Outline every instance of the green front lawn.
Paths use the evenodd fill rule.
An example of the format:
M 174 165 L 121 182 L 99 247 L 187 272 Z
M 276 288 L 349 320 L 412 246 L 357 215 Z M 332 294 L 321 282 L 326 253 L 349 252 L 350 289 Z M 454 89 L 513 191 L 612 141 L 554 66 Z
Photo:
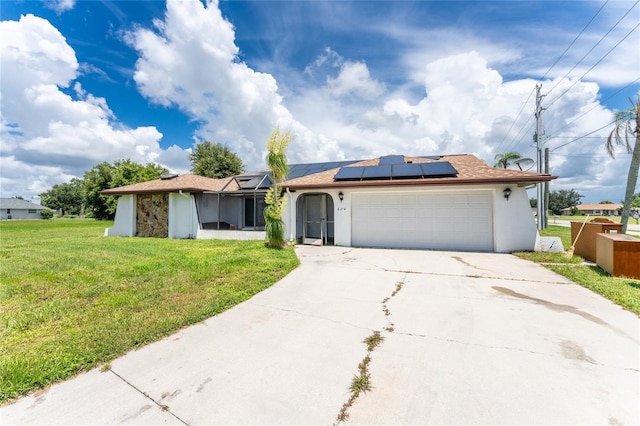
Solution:
M 110 361 L 132 349 L 162 338 L 185 326 L 196 323 L 221 312 L 247 299 L 281 279 L 299 264 L 293 249 L 277 250 L 266 249 L 262 241 L 252 242 L 208 240 L 183 240 L 143 238 L 103 237 L 105 227 L 110 227 L 113 223 L 79 219 L 57 219 L 44 221 L 0 221 L 0 304 L 0 403 Z
M 565 254 L 555 253 L 522 252 L 513 254 L 521 258 L 536 262 L 603 296 L 640 316 L 640 280 L 613 277 L 597 266 L 583 264 L 583 259 L 575 255 L 571 258 L 567 258 Z M 571 230 L 567 227 L 549 225 L 548 229 L 540 231 L 541 236 L 559 236 L 566 251 L 571 247 Z

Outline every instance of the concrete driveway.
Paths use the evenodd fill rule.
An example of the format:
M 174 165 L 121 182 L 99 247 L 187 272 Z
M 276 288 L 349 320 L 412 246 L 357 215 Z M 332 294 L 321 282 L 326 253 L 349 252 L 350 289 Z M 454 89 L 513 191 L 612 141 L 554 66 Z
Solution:
M 280 282 L 237 307 L 116 360 L 107 372 L 95 370 L 0 408 L 0 424 L 334 424 L 341 409 L 351 396 L 349 388 L 361 362 L 369 355 L 368 372 L 372 389 L 358 397 L 347 410 L 350 424 L 640 424 L 640 318 L 597 295 L 541 267 L 506 254 L 360 249 L 304 246 L 296 248 L 303 265 Z M 369 354 L 363 340 L 378 330 L 385 339 Z

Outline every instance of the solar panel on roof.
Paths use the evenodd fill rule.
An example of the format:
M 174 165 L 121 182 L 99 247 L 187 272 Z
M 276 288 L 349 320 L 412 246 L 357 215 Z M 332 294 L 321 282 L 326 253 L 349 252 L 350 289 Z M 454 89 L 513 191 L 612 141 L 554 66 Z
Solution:
M 362 175 L 362 179 L 391 179 L 391 165 L 379 165 L 377 166 L 368 166 L 364 167 L 364 171 Z
M 304 170 L 296 170 L 292 172 L 290 171 L 288 175 L 287 174 L 287 179 L 294 179 L 305 176 L 306 174 Z
M 353 167 L 342 167 L 337 173 L 334 177 L 334 180 L 360 180 L 364 171 L 365 167 L 359 166 Z
M 404 156 L 402 155 L 390 155 L 386 156 L 380 157 L 379 161 L 379 165 L 390 165 L 403 164 L 405 163 Z
M 286 179 L 293 179 L 327 171 L 335 168 L 342 167 L 358 162 L 359 161 L 353 160 L 348 161 L 338 161 L 322 163 L 315 163 L 297 164 L 289 165 L 289 173 Z
M 326 170 L 339 167 L 340 166 L 340 162 L 328 162 L 324 164 Z
M 255 189 L 268 188 L 271 184 L 269 177 L 263 179 L 264 175 L 259 176 L 255 176 L 250 179 L 246 181 L 240 181 L 240 189 Z
M 449 163 L 451 162 L 444 162 L 422 163 L 420 165 L 422 169 L 424 177 L 435 177 L 452 176 L 456 176 L 459 172 Z
M 392 168 L 392 172 L 391 174 L 392 178 L 421 178 L 423 174 L 420 164 L 396 164 L 391 166 Z

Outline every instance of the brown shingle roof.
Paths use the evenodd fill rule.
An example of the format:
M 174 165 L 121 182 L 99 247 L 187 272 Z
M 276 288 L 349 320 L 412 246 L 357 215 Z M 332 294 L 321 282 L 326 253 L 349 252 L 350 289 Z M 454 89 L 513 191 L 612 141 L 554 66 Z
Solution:
M 483 161 L 472 155 L 464 154 L 460 155 L 446 155 L 437 160 L 426 158 L 405 156 L 405 161 L 410 161 L 414 163 L 423 163 L 448 161 L 458 172 L 457 177 L 440 177 L 413 179 L 346 181 L 333 181 L 339 168 L 332 169 L 327 171 L 286 181 L 283 186 L 293 189 L 332 187 L 353 187 L 376 186 L 405 185 L 444 185 L 496 183 L 518 183 L 525 184 L 549 181 L 556 178 L 550 175 L 516 170 L 490 167 Z M 380 159 L 372 159 L 352 164 L 346 167 L 376 165 Z
M 168 179 L 159 179 L 101 191 L 101 194 L 110 195 L 138 194 L 149 193 L 156 193 L 179 192 L 179 191 L 190 192 L 221 191 L 224 187 L 233 178 L 216 179 L 190 174 L 186 174 Z M 231 182 L 224 190 L 236 190 L 238 188 L 235 182 Z
M 457 177 L 442 177 L 411 179 L 348 181 L 335 181 L 334 178 L 340 167 L 290 180 L 284 182 L 282 186 L 294 189 L 340 187 L 389 186 L 402 185 L 446 185 L 496 183 L 510 183 L 525 184 L 549 181 L 557 177 L 548 175 L 509 169 L 504 169 L 491 167 L 473 155 L 462 154 L 443 156 L 436 160 L 431 158 L 405 156 L 405 162 L 423 163 L 448 161 L 458 172 Z M 169 179 L 159 179 L 101 191 L 102 194 L 109 195 L 180 192 L 203 192 L 236 191 L 240 189 L 234 178 L 215 179 L 189 174 L 185 174 Z M 369 166 L 378 164 L 379 158 L 354 163 L 345 167 L 358 166 Z M 250 173 L 239 176 L 248 177 Z

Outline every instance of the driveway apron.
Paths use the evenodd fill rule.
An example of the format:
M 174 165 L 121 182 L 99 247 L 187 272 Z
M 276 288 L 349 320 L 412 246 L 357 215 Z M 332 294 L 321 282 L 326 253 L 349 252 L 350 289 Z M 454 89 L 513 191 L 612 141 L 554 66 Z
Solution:
M 640 320 L 636 315 L 540 266 L 505 254 L 367 249 L 298 246 L 301 266 L 275 285 L 234 308 L 113 361 L 108 371 L 93 370 L 0 408 L 0 424 L 296 424 L 636 424 L 640 424 Z M 358 367 L 368 355 L 369 390 L 350 400 L 352 380 L 363 371 Z M 364 340 L 378 331 L 384 340 L 369 353 Z

